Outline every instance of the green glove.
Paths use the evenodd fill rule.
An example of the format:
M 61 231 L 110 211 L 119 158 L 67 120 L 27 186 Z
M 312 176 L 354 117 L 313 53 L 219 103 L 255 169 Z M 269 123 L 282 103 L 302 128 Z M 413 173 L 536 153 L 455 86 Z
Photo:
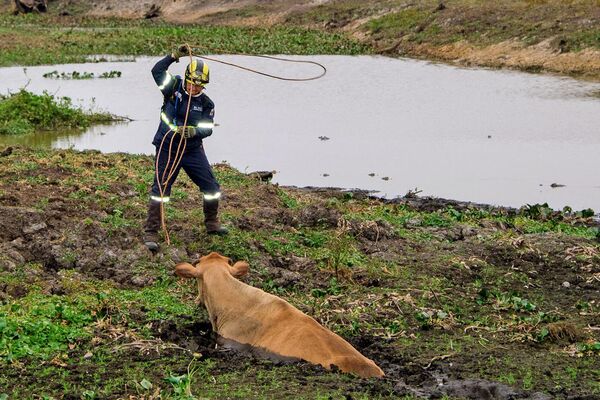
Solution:
M 179 47 L 175 49 L 171 55 L 176 61 L 178 61 L 180 57 L 190 56 L 191 50 L 187 45 L 180 45 Z

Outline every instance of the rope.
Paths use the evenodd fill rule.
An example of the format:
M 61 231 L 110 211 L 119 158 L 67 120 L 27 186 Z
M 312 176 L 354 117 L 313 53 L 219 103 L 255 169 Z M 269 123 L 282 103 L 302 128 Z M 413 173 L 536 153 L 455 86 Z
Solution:
M 236 64 L 227 62 L 210 57 L 200 55 L 192 53 L 192 48 L 202 48 L 203 46 L 185 44 L 188 49 L 191 64 L 194 56 L 199 58 L 227 65 L 264 76 L 280 80 L 289 81 L 307 81 L 319 79 L 327 73 L 326 67 L 318 62 L 303 60 L 296 60 L 264 55 L 240 54 L 244 56 L 269 59 L 286 62 L 312 64 L 320 67 L 323 71 L 318 75 L 306 78 L 290 78 L 278 76 L 253 69 Z M 187 138 L 182 135 L 180 140 L 170 170 L 169 165 L 171 161 L 172 144 L 172 140 L 169 143 L 169 152 L 165 169 L 160 179 L 158 174 L 159 160 L 166 137 L 172 132 L 172 138 L 178 133 L 170 128 L 162 139 L 157 154 L 155 164 L 155 176 L 158 184 L 160 197 L 164 198 L 163 186 L 165 189 L 178 168 L 183 158 L 187 144 Z M 161 200 L 160 209 L 161 226 L 164 232 L 167 245 L 170 245 L 170 236 L 166 225 L 165 206 Z M 187 126 L 192 96 L 188 94 L 188 101 L 183 127 Z M 167 175 L 166 181 L 164 176 Z M 183 141 L 183 149 L 181 147 Z
M 187 140 L 184 136 L 179 142 L 173 163 L 166 179 L 164 177 L 169 166 L 171 156 L 172 144 L 172 140 L 170 141 L 169 148 L 169 152 L 166 166 L 160 181 L 158 178 L 158 171 L 159 159 L 164 142 L 169 133 L 173 132 L 172 138 L 177 132 L 170 130 L 163 136 L 163 138 L 160 145 L 155 168 L 156 172 L 156 176 L 159 188 L 160 198 L 164 197 L 163 187 L 166 187 L 182 160 L 187 144 Z M 161 202 L 160 213 L 161 211 L 161 226 L 165 234 L 165 238 L 168 245 L 170 245 L 170 236 L 166 224 L 166 218 L 164 208 L 164 202 Z M 181 149 L 181 144 L 183 141 L 183 149 Z
M 174 138 L 177 132 L 170 129 L 163 137 L 156 157 L 155 170 L 156 178 L 158 183 L 160 196 L 162 198 L 164 197 L 163 186 L 166 188 L 169 182 L 178 168 L 183 158 L 187 144 L 187 138 L 182 134 L 178 145 L 173 162 L 168 173 L 167 172 L 171 158 L 173 140 L 169 141 L 169 148 L 167 162 L 160 181 L 158 177 L 158 172 L 159 160 L 165 140 L 169 133 L 173 132 L 172 138 Z M 161 219 L 161 225 L 164 232 L 167 245 L 170 245 L 170 235 L 169 235 L 166 223 L 166 217 L 164 209 L 164 202 L 161 201 L 160 209 Z M 188 103 L 186 109 L 186 113 L 183 126 L 186 128 L 191 104 L 192 95 L 188 94 Z M 189 52 L 190 64 L 193 60 L 191 48 Z M 166 173 L 167 175 L 166 181 L 164 178 Z M 181 147 L 183 142 L 183 150 Z
M 265 55 L 247 54 L 236 54 L 239 55 L 250 57 L 262 58 L 285 62 L 311 64 L 320 67 L 323 71 L 318 75 L 306 78 L 293 78 L 283 77 L 263 72 L 236 64 L 197 54 L 194 54 L 196 57 L 219 63 L 268 77 L 280 80 L 289 81 L 307 81 L 319 79 L 327 74 L 327 68 L 322 64 L 314 61 L 302 60 L 297 60 L 278 57 Z M 205 46 L 197 45 L 192 45 L 190 49 L 207 49 Z M 222 53 L 227 53 L 219 49 L 215 49 Z

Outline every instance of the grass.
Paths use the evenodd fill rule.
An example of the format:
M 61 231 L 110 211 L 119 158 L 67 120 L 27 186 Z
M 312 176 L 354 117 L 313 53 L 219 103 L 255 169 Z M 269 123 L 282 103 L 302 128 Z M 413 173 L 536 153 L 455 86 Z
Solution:
M 376 51 L 391 55 L 400 55 L 451 62 L 470 66 L 475 65 L 497 68 L 512 68 L 534 73 L 546 71 L 598 79 L 598 69 L 588 58 L 597 59 L 597 54 L 582 54 L 583 49 L 600 50 L 600 38 L 598 27 L 600 20 L 600 5 L 597 0 L 576 0 L 572 1 L 550 0 L 537 1 L 519 0 L 504 2 L 461 0 L 450 1 L 426 0 L 416 2 L 400 1 L 370 1 L 342 0 L 291 12 L 288 21 L 304 26 L 319 26 L 335 31 L 339 29 L 352 32 L 374 47 Z
M 349 27 L 352 23 L 367 17 L 355 30 L 369 34 L 368 43 L 376 43 L 378 48 L 400 43 L 406 53 L 411 54 L 411 45 L 422 43 L 437 46 L 463 41 L 478 47 L 484 47 L 507 41 L 514 41 L 533 46 L 545 40 L 558 38 L 558 42 L 562 41 L 562 51 L 579 51 L 586 48 L 600 49 L 600 39 L 598 35 L 599 5 L 596 0 L 577 0 L 566 2 L 560 0 L 495 2 L 460 0 L 441 2 L 437 0 L 426 0 L 417 2 L 397 1 L 368 1 L 344 0 L 294 11 L 287 18 L 288 22 L 304 26 L 324 26 L 332 29 Z
M 0 307 L 0 359 L 9 362 L 27 356 L 44 359 L 53 356 L 58 352 L 66 350 L 69 344 L 89 336 L 84 328 L 95 320 L 93 314 L 93 299 L 81 296 L 71 301 L 58 297 L 34 294 L 16 302 L 10 302 Z
M 71 17 L 60 17 L 55 7 L 46 15 L 0 15 L 0 38 L 3 44 L 0 56 L 0 66 L 49 64 L 83 62 L 89 55 L 106 54 L 119 56 L 132 55 L 161 55 L 171 52 L 176 45 L 198 37 L 203 38 L 198 51 L 214 54 L 332 54 L 347 55 L 380 53 L 397 54 L 455 62 L 459 58 L 469 65 L 516 68 L 531 72 L 549 71 L 596 79 L 598 75 L 596 66 L 578 53 L 585 49 L 600 50 L 599 7 L 597 0 L 575 0 L 566 2 L 561 0 L 494 2 L 459 0 L 448 2 L 429 0 L 413 2 L 391 0 L 379 1 L 341 0 L 286 10 L 281 22 L 271 26 L 269 16 L 282 13 L 274 4 L 255 4 L 203 16 L 196 25 L 178 25 L 157 20 L 126 20 L 110 18 L 97 19 L 85 17 L 89 4 L 69 5 Z M 478 51 L 502 43 L 506 44 L 502 50 L 511 62 Z M 525 47 L 544 44 L 534 49 L 535 57 L 519 55 L 520 44 Z M 489 48 L 493 54 L 499 49 Z
M 67 97 L 58 98 L 46 92 L 40 95 L 34 94 L 23 89 L 7 96 L 0 96 L 0 135 L 17 135 L 30 134 L 36 131 L 45 130 L 84 128 L 96 123 L 105 123 L 115 120 L 112 115 L 104 113 L 96 113 L 86 112 L 73 106 L 71 99 Z
M 423 10 L 415 9 L 410 8 L 399 12 L 388 14 L 382 17 L 369 21 L 367 27 L 372 33 L 376 34 L 385 32 L 388 36 L 396 36 L 408 33 L 421 27 L 426 23 L 429 18 L 430 13 Z
M 26 239 L 24 246 L 39 242 L 21 262 L 3 250 L 0 258 L 0 398 L 66 397 L 87 399 L 108 397 L 183 398 L 413 398 L 397 395 L 391 383 L 371 383 L 303 366 L 283 366 L 211 355 L 200 357 L 185 349 L 195 343 L 195 323 L 208 321 L 206 313 L 194 305 L 195 287 L 172 279 L 173 263 L 216 250 L 236 260 L 251 260 L 252 270 L 247 282 L 281 296 L 349 340 L 372 342 L 382 347 L 377 356 L 399 366 L 411 365 L 424 374 L 425 366 L 453 365 L 462 377 L 501 381 L 522 389 L 583 396 L 600 394 L 600 337 L 584 327 L 596 325 L 600 309 L 585 285 L 594 285 L 600 249 L 594 241 L 600 232 L 587 221 L 587 213 L 555 212 L 540 204 L 513 211 L 444 207 L 425 212 L 403 204 L 389 204 L 346 196 L 326 198 L 262 183 L 224 165 L 214 167 L 219 180 L 244 206 L 225 207 L 221 215 L 231 228 L 231 234 L 220 239 L 204 235 L 198 190 L 184 176 L 179 180 L 167 213 L 174 243 L 162 256 L 150 259 L 137 245 L 153 165 L 149 157 L 18 149 L 0 163 L 2 207 L 11 207 L 11 195 L 19 205 L 6 223 L 2 246 L 13 249 L 12 227 L 29 217 L 17 213 L 33 209 L 51 217 L 48 230 Z M 300 27 L 249 28 L 209 26 L 179 26 L 162 22 L 75 18 L 68 20 L 36 15 L 16 17 L 0 17 L 1 65 L 81 62 L 90 54 L 159 55 L 172 51 L 171 45 L 200 37 L 207 53 L 330 54 L 365 54 L 373 49 L 341 35 Z M 588 1 L 569 2 L 573 19 L 564 18 L 564 9 L 555 1 L 520 1 L 496 7 L 494 2 L 460 1 L 448 3 L 448 10 L 435 11 L 438 1 L 423 2 L 370 20 L 363 27 L 375 40 L 441 44 L 464 40 L 482 46 L 513 38 L 532 45 L 560 32 L 573 51 L 600 47 L 597 28 L 577 26 Z M 8 133 L 28 132 L 49 126 L 79 126 L 84 117 L 76 116 L 69 101 L 19 92 L 19 102 L 0 110 Z M 394 1 L 379 5 L 353 1 L 321 5 L 316 13 L 294 16 L 296 23 L 338 26 L 364 15 L 375 16 Z M 336 210 L 347 224 L 304 223 L 299 219 L 309 206 Z M 565 324 L 585 333 L 572 339 L 552 334 L 554 322 Z M 280 275 L 289 269 L 301 278 L 286 281 Z M 247 9 L 236 16 L 257 16 L 263 9 Z M 123 184 L 135 190 L 135 196 L 122 197 Z M 568 290 L 560 285 L 567 278 L 576 287 Z M 32 107 L 43 112 L 28 119 Z M 472 230 L 473 234 L 462 237 L 454 233 Z M 563 19 L 559 31 L 553 24 L 557 18 Z M 267 206 L 274 214 L 259 214 Z M 377 231 L 369 240 L 369 229 Z
M 589 21 L 597 21 L 597 2 L 587 0 L 570 2 L 548 1 L 536 3 L 525 1 L 514 1 L 509 4 L 505 3 L 476 2 L 464 0 L 446 4 L 446 8 L 439 10 L 437 1 L 427 1 L 409 5 L 398 11 L 394 11 L 366 22 L 365 28 L 378 39 L 395 39 L 402 38 L 410 42 L 424 42 L 436 45 L 445 44 L 463 40 L 478 46 L 486 46 L 509 40 L 517 40 L 529 45 L 535 44 L 558 35 L 569 45 L 570 50 L 578 51 L 584 48 L 600 48 L 600 38 L 595 24 Z
M 110 319 L 127 322 L 127 327 L 143 332 L 145 324 L 137 319 L 141 309 L 145 318 L 151 321 L 168 318 L 173 315 L 194 314 L 193 308 L 170 293 L 172 285 L 161 283 L 139 290 L 121 290 L 91 281 L 79 281 L 76 275 L 69 278 L 65 276 L 62 285 L 69 294 L 60 296 L 45 295 L 40 287 L 44 282 L 39 282 L 31 288 L 31 292 L 17 301 L 11 301 L 0 305 L 0 360 L 11 363 L 26 357 L 45 360 L 66 351 L 69 347 L 91 339 L 95 327 Z M 8 281 L 19 282 L 18 274 L 12 279 L 6 273 L 2 278 Z
M 586 326 L 593 326 L 600 310 L 585 281 L 594 277 L 600 254 L 587 213 L 549 210 L 543 205 L 524 207 L 521 211 L 448 207 L 423 212 L 405 204 L 393 204 L 347 195 L 329 197 L 261 182 L 224 165 L 215 166 L 216 175 L 233 199 L 244 199 L 244 208 L 224 202 L 222 215 L 232 231 L 227 237 L 208 237 L 202 228 L 201 195 L 185 175 L 176 183 L 177 194 L 167 210 L 173 245 L 153 259 L 141 249 L 138 237 L 145 210 L 153 160 L 145 156 L 17 148 L 0 163 L 0 193 L 13 195 L 18 203 L 3 230 L 5 251 L 0 256 L 0 390 L 13 398 L 63 396 L 95 398 L 136 396 L 172 398 L 212 398 L 235 397 L 258 398 L 402 398 L 393 388 L 395 378 L 377 383 L 357 381 L 348 376 L 294 365 L 281 367 L 266 361 L 251 361 L 241 356 L 216 355 L 203 346 L 194 348 L 209 320 L 204 310 L 192 303 L 197 291 L 192 282 L 177 281 L 172 274 L 174 264 L 216 250 L 236 260 L 250 260 L 251 270 L 247 282 L 284 298 L 332 330 L 366 349 L 370 342 L 381 351 L 371 356 L 401 366 L 437 368 L 451 361 L 462 377 L 503 381 L 528 390 L 585 395 L 600 395 L 598 363 L 600 338 Z M 13 226 L 31 225 L 36 214 L 57 216 L 61 219 L 46 219 L 48 226 L 21 245 L 38 246 L 25 261 L 13 255 Z M 341 215 L 340 223 L 306 217 L 312 213 Z M 449 233 L 471 229 L 474 233 L 459 239 Z M 135 190 L 132 196 L 121 197 L 125 184 Z M 28 184 L 26 192 L 13 190 L 15 184 Z M 561 285 L 566 279 L 572 283 L 569 290 Z
M 0 56 L 0 66 L 17 65 L 34 65 L 85 62 L 87 56 L 98 54 L 127 55 L 162 55 L 172 52 L 176 44 L 187 43 L 201 45 L 200 53 L 218 54 L 233 53 L 264 54 L 361 54 L 369 52 L 368 47 L 339 34 L 330 34 L 320 31 L 293 27 L 251 28 L 215 26 L 178 25 L 148 21 L 138 21 L 107 19 L 80 19 L 73 22 L 58 21 L 49 16 L 37 15 L 18 16 L 0 15 L 0 37 L 5 38 L 13 37 L 15 40 L 4 40 L 3 50 Z
M 330 2 L 324 3 L 308 9 L 292 11 L 286 19 L 286 22 L 299 25 L 316 24 L 330 26 L 338 24 L 342 26 L 351 21 L 373 15 L 381 12 L 390 6 L 391 1 L 385 1 L 369 2 L 353 0 Z
M 573 33 L 571 36 L 575 50 L 581 50 L 587 48 L 600 48 L 600 29 L 595 29 L 593 30 L 586 30 L 579 32 Z

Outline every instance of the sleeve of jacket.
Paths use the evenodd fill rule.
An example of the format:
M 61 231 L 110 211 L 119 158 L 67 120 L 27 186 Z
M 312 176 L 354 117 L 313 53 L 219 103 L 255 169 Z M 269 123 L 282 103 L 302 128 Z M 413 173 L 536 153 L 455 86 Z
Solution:
M 206 96 L 206 101 L 203 107 L 202 117 L 198 123 L 196 129 L 196 134 L 203 139 L 212 135 L 213 131 L 214 123 L 214 103 Z
M 167 97 L 172 95 L 175 89 L 175 84 L 177 80 L 171 75 L 168 71 L 169 66 L 176 60 L 171 55 L 167 55 L 167 56 L 157 62 L 152 69 L 152 73 L 154 80 L 164 96 Z

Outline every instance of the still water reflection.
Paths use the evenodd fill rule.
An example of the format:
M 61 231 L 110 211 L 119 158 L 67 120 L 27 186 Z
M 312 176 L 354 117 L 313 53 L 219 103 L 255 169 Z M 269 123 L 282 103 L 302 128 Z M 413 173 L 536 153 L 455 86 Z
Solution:
M 325 78 L 309 82 L 286 82 L 273 80 L 218 64 L 211 63 L 211 81 L 207 92 L 216 104 L 216 121 L 220 125 L 205 143 L 210 162 L 226 161 L 241 170 L 277 170 L 276 181 L 282 184 L 344 187 L 376 190 L 389 198 L 418 187 L 426 195 L 511 206 L 548 202 L 552 207 L 600 208 L 600 175 L 597 171 L 597 155 L 600 150 L 600 100 L 591 96 L 600 89 L 600 85 L 571 79 L 511 72 L 465 69 L 411 60 L 370 57 L 319 56 L 309 58 L 327 65 L 329 71 Z M 131 123 L 94 127 L 84 132 L 46 134 L 23 138 L 0 138 L 0 144 L 19 142 L 60 148 L 95 149 L 107 152 L 153 153 L 151 141 L 158 122 L 161 97 L 150 75 L 150 69 L 157 58 L 140 58 L 133 62 L 68 65 L 0 69 L 0 89 L 4 92 L 16 90 L 29 82 L 28 90 L 72 97 L 76 103 L 133 118 Z M 222 59 L 290 77 L 308 76 L 319 72 L 309 65 L 295 65 L 223 55 Z M 42 75 L 53 70 L 102 73 L 115 70 L 122 71 L 122 78 L 72 81 L 45 79 Z M 170 69 L 181 74 L 186 65 L 179 63 Z M 567 186 L 552 189 L 552 182 Z

